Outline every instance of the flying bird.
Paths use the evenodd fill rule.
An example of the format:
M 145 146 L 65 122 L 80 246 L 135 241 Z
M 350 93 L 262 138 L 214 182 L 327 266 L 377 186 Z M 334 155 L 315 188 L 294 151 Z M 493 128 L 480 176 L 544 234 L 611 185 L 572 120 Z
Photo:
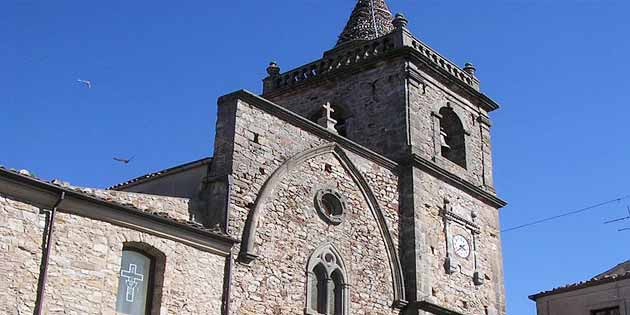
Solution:
M 90 87 L 91 89 L 92 85 L 91 81 L 87 80 L 77 79 L 77 83 L 78 82 L 85 84 L 89 89 Z
M 129 164 L 134 158 L 136 156 L 132 157 L 128 159 L 119 158 L 115 157 L 113 158 L 114 160 L 125 164 Z

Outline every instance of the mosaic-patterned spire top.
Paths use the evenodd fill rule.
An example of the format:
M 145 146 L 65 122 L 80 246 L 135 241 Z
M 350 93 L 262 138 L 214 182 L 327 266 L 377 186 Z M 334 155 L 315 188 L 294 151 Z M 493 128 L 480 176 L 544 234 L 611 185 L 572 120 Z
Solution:
M 384 0 L 359 0 L 353 11 L 346 25 L 337 42 L 337 46 L 355 40 L 370 40 L 389 33 L 394 29 L 392 23 L 393 17 L 387 5 Z

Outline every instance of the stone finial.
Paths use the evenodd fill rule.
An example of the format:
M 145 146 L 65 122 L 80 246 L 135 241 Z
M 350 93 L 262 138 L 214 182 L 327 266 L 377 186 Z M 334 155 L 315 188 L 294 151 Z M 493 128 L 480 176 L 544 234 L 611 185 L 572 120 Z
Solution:
M 396 29 L 403 29 L 407 28 L 408 23 L 408 19 L 401 13 L 397 13 L 392 23 Z
M 337 129 L 336 131 L 335 126 L 337 124 L 336 120 L 332 118 L 332 114 L 334 111 L 333 107 L 331 106 L 330 102 L 325 103 L 323 106 L 324 111 L 324 115 L 316 122 L 321 126 L 322 126 L 330 131 L 337 133 Z
M 267 73 L 272 77 L 278 76 L 280 73 L 280 68 L 277 63 L 278 62 L 272 61 L 266 69 Z
M 475 75 L 476 69 L 474 65 L 470 63 L 466 63 L 463 69 L 464 71 L 474 77 Z

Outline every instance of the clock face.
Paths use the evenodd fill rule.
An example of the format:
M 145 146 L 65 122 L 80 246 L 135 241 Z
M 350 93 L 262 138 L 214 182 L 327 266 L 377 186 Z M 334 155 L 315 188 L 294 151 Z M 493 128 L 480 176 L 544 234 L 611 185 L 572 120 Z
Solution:
M 470 254 L 470 246 L 467 239 L 464 236 L 460 235 L 455 235 L 453 238 L 453 245 L 455 254 L 463 258 L 468 258 Z

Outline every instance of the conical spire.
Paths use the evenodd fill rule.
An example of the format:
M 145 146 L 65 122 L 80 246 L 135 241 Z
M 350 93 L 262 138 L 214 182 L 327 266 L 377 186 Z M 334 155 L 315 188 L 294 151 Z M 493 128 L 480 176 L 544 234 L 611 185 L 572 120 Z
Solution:
M 359 0 L 353 11 L 346 25 L 337 42 L 337 46 L 350 41 L 357 40 L 370 40 L 389 33 L 394 29 L 392 23 L 393 17 L 387 5 L 384 0 Z

